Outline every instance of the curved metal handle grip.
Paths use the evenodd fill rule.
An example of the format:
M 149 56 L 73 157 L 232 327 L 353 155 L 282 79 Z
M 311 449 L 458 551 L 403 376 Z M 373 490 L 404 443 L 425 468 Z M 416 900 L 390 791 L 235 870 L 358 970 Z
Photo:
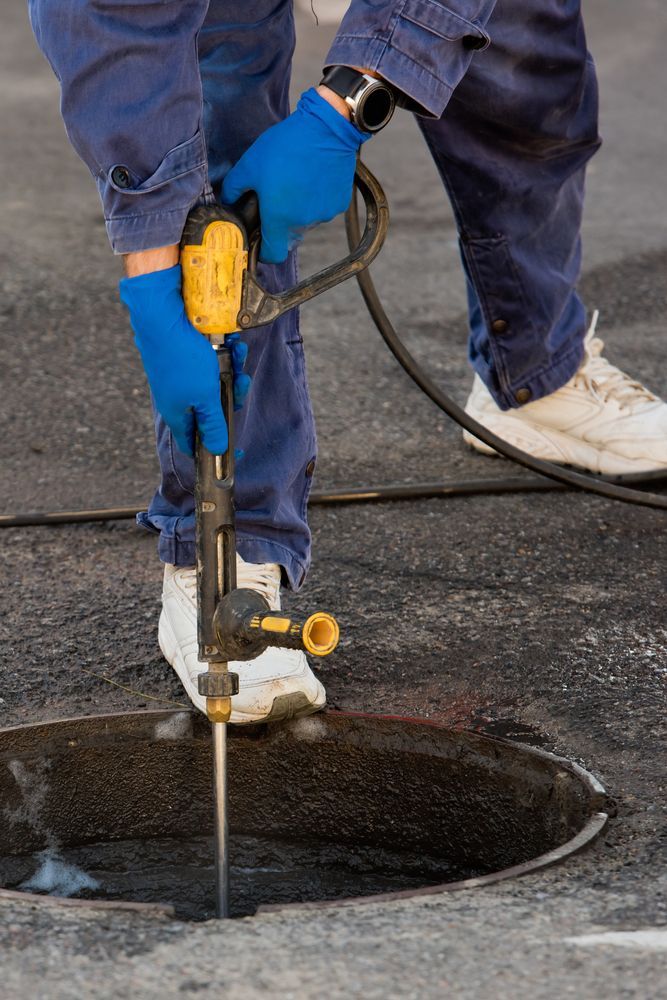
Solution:
M 358 246 L 344 259 L 305 279 L 291 289 L 281 293 L 268 293 L 259 283 L 256 276 L 259 247 L 259 240 L 255 240 L 251 248 L 248 268 L 245 274 L 241 308 L 237 318 L 238 328 L 243 330 L 268 324 L 287 311 L 300 305 L 365 269 L 379 253 L 387 234 L 389 219 L 388 203 L 382 187 L 367 167 L 358 159 L 355 175 L 355 185 L 362 196 L 366 211 L 366 222 L 364 231 Z

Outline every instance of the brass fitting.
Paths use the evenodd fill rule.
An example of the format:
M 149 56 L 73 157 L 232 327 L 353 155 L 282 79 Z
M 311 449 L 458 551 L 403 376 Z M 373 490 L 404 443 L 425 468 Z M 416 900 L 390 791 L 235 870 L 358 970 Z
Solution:
M 206 713 L 210 722 L 215 723 L 225 723 L 229 722 L 232 710 L 231 697 L 226 697 L 222 698 L 206 698 Z

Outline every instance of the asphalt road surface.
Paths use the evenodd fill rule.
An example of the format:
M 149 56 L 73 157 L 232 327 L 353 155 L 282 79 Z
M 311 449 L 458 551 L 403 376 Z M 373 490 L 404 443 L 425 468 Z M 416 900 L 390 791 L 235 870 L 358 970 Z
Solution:
M 665 514 L 571 493 L 439 500 L 313 511 L 315 561 L 306 589 L 290 603 L 331 608 L 340 619 L 344 641 L 320 671 L 334 707 L 406 714 L 468 726 L 514 720 L 543 734 L 547 746 L 594 771 L 618 802 L 618 815 L 596 845 L 560 867 L 527 878 L 442 898 L 329 911 L 267 915 L 223 926 L 173 924 L 117 914 L 83 915 L 22 904 L 0 904 L 0 995 L 53 998 L 210 996 L 341 997 L 657 998 L 665 995 L 667 939 L 665 785 L 665 684 L 667 677 Z M 58 88 L 30 35 L 23 3 L 5 4 L 0 35 L 3 119 L 2 158 L 2 348 L 0 442 L 2 511 L 144 503 L 156 482 L 151 420 L 142 370 L 115 290 L 120 266 L 108 249 L 94 184 L 68 145 L 58 114 Z M 180 699 L 179 684 L 158 654 L 156 632 L 161 574 L 152 539 L 127 522 L 1 532 L 0 725 L 148 706 L 148 702 L 89 676 L 87 669 L 161 699 Z M 582 288 L 590 308 L 599 308 L 608 357 L 661 393 L 667 393 L 667 223 L 665 114 L 667 11 L 663 0 L 586 0 L 590 44 L 600 71 L 604 146 L 590 168 Z M 317 487 L 506 475 L 508 465 L 467 452 L 457 430 L 407 381 L 376 335 L 355 287 L 347 285 L 303 309 L 303 328 L 320 440 Z M 371 145 L 366 157 L 385 185 L 392 209 L 392 235 L 373 272 L 388 308 L 413 350 L 444 386 L 463 401 L 472 379 L 466 363 L 464 295 L 451 212 L 411 118 L 402 115 Z M 301 10 L 294 93 L 315 79 L 334 27 Z M 340 224 L 313 232 L 304 253 L 304 271 L 329 261 L 344 248 Z

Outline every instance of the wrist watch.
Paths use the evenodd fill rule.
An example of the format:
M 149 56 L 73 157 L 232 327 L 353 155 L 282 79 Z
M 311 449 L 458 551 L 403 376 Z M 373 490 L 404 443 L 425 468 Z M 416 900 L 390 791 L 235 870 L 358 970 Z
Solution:
M 390 86 L 384 81 L 375 78 L 346 66 L 337 65 L 326 69 L 320 83 L 330 89 L 344 99 L 350 110 L 352 122 L 359 130 L 370 133 L 378 132 L 388 124 L 392 117 L 396 106 L 396 97 Z

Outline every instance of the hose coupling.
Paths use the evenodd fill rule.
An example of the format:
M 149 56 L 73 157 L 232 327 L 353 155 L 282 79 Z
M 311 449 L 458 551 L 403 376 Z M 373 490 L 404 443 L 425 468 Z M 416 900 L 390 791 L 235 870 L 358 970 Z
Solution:
M 213 723 L 227 723 L 231 716 L 232 707 L 231 698 L 239 692 L 239 675 L 229 671 L 227 662 L 217 661 L 210 661 L 208 671 L 197 676 L 198 693 L 206 698 L 206 713 L 209 720 Z
M 338 623 L 329 613 L 315 612 L 303 620 L 271 609 L 265 599 L 253 589 L 237 588 L 223 597 L 217 606 L 214 616 L 214 625 L 220 653 L 228 660 L 252 660 L 270 646 L 302 650 L 316 656 L 325 656 L 333 652 L 339 642 L 340 634 Z

